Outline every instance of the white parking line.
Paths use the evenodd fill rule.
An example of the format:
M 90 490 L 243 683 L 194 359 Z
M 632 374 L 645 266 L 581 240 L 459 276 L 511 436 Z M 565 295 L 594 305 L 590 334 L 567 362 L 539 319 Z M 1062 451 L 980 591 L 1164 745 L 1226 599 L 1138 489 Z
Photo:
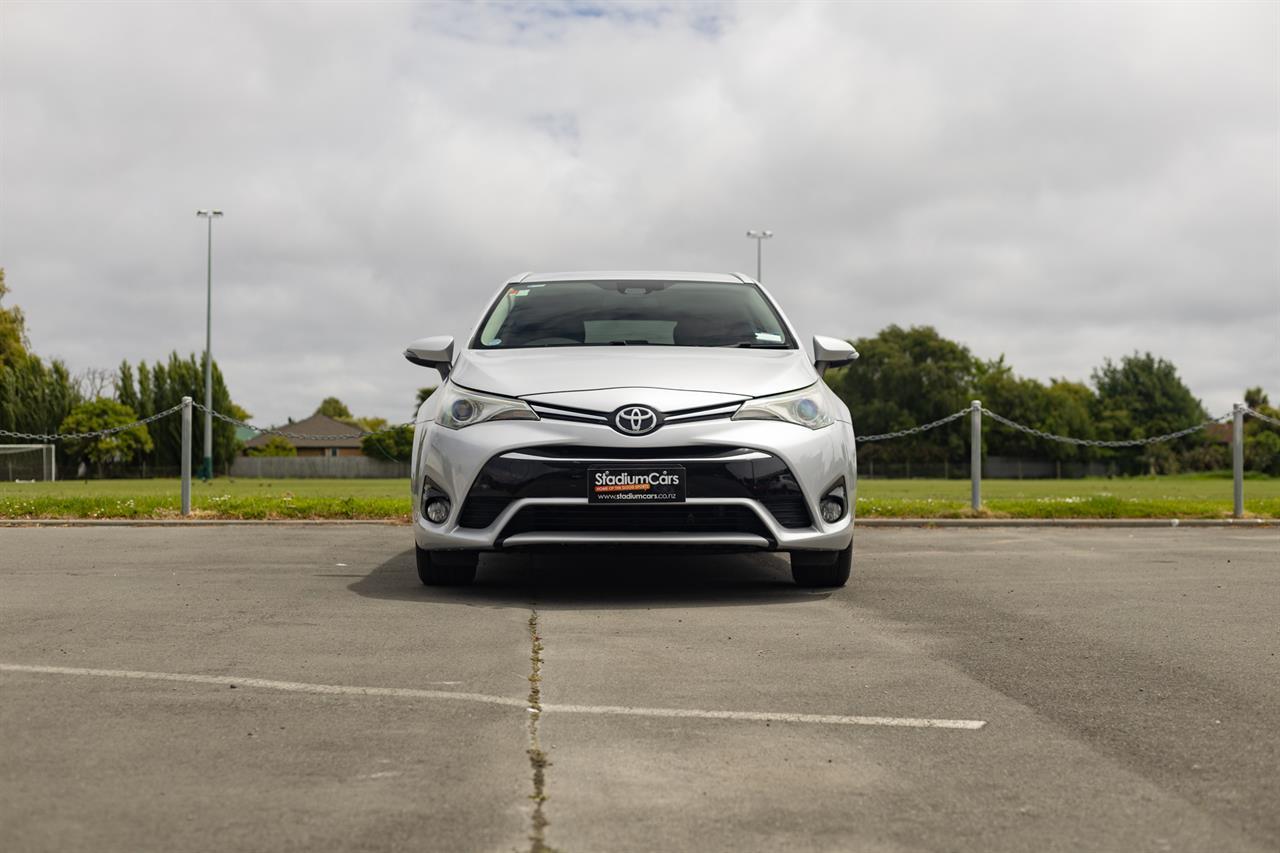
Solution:
M 82 676 L 247 687 L 298 693 L 454 700 L 512 707 L 527 708 L 527 700 L 485 694 L 425 689 L 355 686 L 283 681 L 244 677 L 0 663 L 0 671 L 49 675 Z M 736 711 L 557 704 L 542 704 L 542 713 L 555 713 L 767 722 L 783 722 L 833 725 L 952 729 L 977 731 L 987 723 L 981 720 L 811 714 L 779 712 Z
M 765 722 L 788 722 L 839 725 L 980 730 L 986 725 L 986 721 L 979 720 L 812 714 L 780 712 L 723 711 L 709 710 L 654 708 L 619 706 L 597 706 L 542 704 L 543 713 L 563 713 L 678 718 L 710 719 Z
M 350 686 L 271 680 L 247 677 L 79 668 L 0 663 L 0 671 L 58 675 L 72 675 L 175 682 L 259 688 L 290 692 L 332 695 L 382 696 L 405 698 L 448 699 L 510 706 L 523 708 L 528 704 L 524 700 L 483 694 L 427 689 Z

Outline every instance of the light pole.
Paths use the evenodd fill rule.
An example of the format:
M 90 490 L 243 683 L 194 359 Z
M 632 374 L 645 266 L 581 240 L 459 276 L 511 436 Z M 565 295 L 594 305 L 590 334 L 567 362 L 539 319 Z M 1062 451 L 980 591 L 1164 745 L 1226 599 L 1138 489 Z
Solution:
M 212 368 L 211 343 L 211 314 L 212 224 L 213 220 L 223 216 L 222 210 L 197 210 L 196 215 L 207 219 L 207 298 L 206 329 L 204 422 L 203 449 L 203 462 L 199 476 L 206 481 L 213 480 L 212 443 Z
M 746 237 L 757 240 L 757 275 L 756 279 L 758 282 L 762 281 L 762 244 L 764 240 L 772 238 L 774 235 L 772 231 L 768 230 L 747 230 Z

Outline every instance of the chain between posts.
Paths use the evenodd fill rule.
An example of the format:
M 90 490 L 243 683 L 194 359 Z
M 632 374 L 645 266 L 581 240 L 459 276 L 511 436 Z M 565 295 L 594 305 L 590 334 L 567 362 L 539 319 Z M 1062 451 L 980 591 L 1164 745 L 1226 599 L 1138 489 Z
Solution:
M 983 406 L 981 412 L 998 423 L 1042 439 L 1083 446 L 1117 448 L 1149 445 L 1173 440 L 1204 429 L 1209 426 L 1226 422 L 1232 419 L 1233 414 L 1229 413 L 1177 431 L 1156 436 L 1136 439 L 1118 440 L 1084 439 L 1059 435 L 1024 425 L 1003 416 Z M 856 439 L 857 443 L 871 442 L 898 438 L 927 431 L 959 419 L 970 413 L 969 407 L 942 418 L 922 425 L 887 433 L 865 436 L 859 435 Z M 1246 406 L 1242 409 L 1246 414 L 1276 426 L 1280 426 L 1280 420 L 1266 415 Z
M 1245 405 L 1242 410 L 1246 414 L 1275 426 L 1280 427 L 1280 420 L 1264 414 L 1253 409 Z
M 984 407 L 982 413 L 998 423 L 1042 439 L 1082 446 L 1101 447 L 1123 447 L 1142 446 L 1173 440 L 1231 419 L 1232 412 L 1171 433 L 1140 439 L 1118 440 L 1083 439 L 1058 435 L 1021 424 Z M 193 401 L 193 408 L 209 412 L 213 417 L 233 425 L 246 428 L 262 434 L 305 440 L 348 439 L 362 438 L 414 425 L 412 420 L 371 431 L 335 434 L 312 434 L 296 433 L 281 429 L 260 427 L 231 417 Z M 151 423 L 179 411 L 182 407 L 181 403 L 129 424 L 88 432 L 39 434 L 0 429 L 0 436 L 43 441 L 78 440 L 108 436 Z M 963 418 L 972 411 L 967 407 L 952 414 L 925 424 L 881 434 L 856 436 L 856 442 L 863 443 L 894 439 L 925 432 Z M 1280 420 L 1245 406 L 1243 413 L 1280 428 Z
M 146 425 L 176 412 L 182 408 L 182 403 L 143 419 L 127 424 L 96 431 L 79 433 L 61 433 L 45 434 L 23 433 L 0 429 L 0 436 L 7 436 L 20 438 L 35 439 L 47 442 L 63 440 L 79 440 L 107 436 L 127 431 L 141 425 Z
M 871 442 L 898 438 L 927 431 L 964 417 L 970 413 L 970 408 L 966 408 L 947 416 L 925 424 L 887 433 L 867 436 L 856 436 L 856 443 Z
M 1215 424 L 1222 423 L 1232 418 L 1233 414 L 1229 413 L 1171 433 L 1146 438 L 1122 440 L 1081 439 L 1053 434 L 1015 422 L 983 407 L 981 412 L 993 420 L 1006 426 L 1043 439 L 1081 446 L 1117 448 L 1124 447 L 1143 446 L 1172 440 L 1195 432 Z
M 136 427 L 149 424 L 181 410 L 184 405 L 180 403 L 169 408 L 137 421 L 96 431 L 69 433 L 27 433 L 0 429 L 0 436 L 37 440 L 48 442 L 63 440 L 80 440 L 107 436 L 127 431 Z M 259 433 L 306 440 L 347 439 L 363 438 L 415 424 L 413 420 L 380 428 L 376 430 L 336 434 L 311 434 L 295 433 L 284 430 L 260 427 L 233 418 L 193 401 L 193 408 L 209 412 L 213 417 L 236 426 L 244 427 Z

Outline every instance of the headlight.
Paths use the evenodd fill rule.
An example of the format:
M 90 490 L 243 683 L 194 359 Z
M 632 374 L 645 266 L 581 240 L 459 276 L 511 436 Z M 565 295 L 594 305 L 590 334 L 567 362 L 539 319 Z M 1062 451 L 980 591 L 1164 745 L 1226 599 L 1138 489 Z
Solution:
M 458 429 L 486 421 L 503 420 L 538 420 L 537 415 L 521 400 L 488 395 L 450 385 L 437 394 L 442 396 L 435 422 L 448 428 Z
M 795 424 L 817 430 L 829 425 L 835 421 L 821 383 L 816 383 L 806 388 L 784 394 L 750 400 L 743 404 L 733 416 L 732 420 L 776 420 Z

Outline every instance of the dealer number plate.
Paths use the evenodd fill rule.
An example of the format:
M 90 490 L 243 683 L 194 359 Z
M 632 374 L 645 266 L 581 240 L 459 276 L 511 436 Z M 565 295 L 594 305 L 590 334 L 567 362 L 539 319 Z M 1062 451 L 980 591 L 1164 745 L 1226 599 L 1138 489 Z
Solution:
M 686 498 L 686 472 L 684 466 L 625 466 L 588 467 L 588 502 L 594 504 L 630 503 L 639 504 L 667 503 L 683 503 Z

